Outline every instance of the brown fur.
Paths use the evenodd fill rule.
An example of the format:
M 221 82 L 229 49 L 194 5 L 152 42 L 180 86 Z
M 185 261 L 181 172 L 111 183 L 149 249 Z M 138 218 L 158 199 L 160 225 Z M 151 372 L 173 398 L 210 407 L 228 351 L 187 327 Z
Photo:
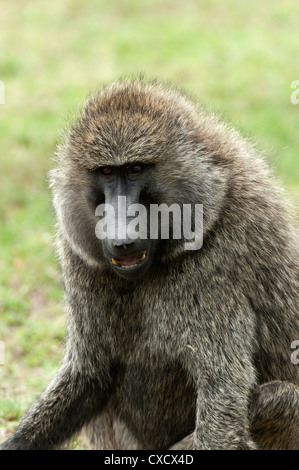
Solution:
M 213 116 L 204 113 L 179 93 L 158 84 L 145 84 L 137 80 L 132 82 L 117 82 L 88 99 L 79 120 L 66 132 L 64 144 L 58 148 L 58 168 L 51 173 L 51 183 L 58 224 L 57 246 L 63 275 L 67 317 L 67 343 L 64 361 L 55 378 L 26 414 L 15 434 L 2 446 L 7 449 L 56 447 L 84 426 L 91 448 L 165 449 L 169 448 L 218 449 L 299 448 L 298 429 L 298 389 L 291 384 L 299 384 L 299 367 L 291 362 L 291 343 L 299 337 L 299 313 L 298 237 L 266 164 L 248 142 Z M 94 231 L 97 220 L 89 196 L 92 170 L 106 165 L 118 167 L 140 161 L 154 165 L 153 175 L 146 189 L 157 202 L 198 203 L 204 205 L 204 245 L 199 251 L 185 252 L 183 243 L 161 242 L 154 253 L 150 270 L 138 281 L 123 279 L 112 272 Z

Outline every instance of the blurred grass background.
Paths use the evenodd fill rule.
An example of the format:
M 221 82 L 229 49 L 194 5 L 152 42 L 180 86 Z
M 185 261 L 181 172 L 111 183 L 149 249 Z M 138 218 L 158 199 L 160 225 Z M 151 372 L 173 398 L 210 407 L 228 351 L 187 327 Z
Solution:
M 5 85 L 5 104 L 0 104 L 0 133 L 1 139 L 0 162 L 0 339 L 5 345 L 5 364 L 0 366 L 0 441 L 12 431 L 18 419 L 36 394 L 46 385 L 57 368 L 63 352 L 64 318 L 59 273 L 53 247 L 54 221 L 47 184 L 47 172 L 54 165 L 51 160 L 59 134 L 67 118 L 79 108 L 88 94 L 99 86 L 122 76 L 130 76 L 142 72 L 149 77 L 159 77 L 187 90 L 201 103 L 220 114 L 256 142 L 258 148 L 266 151 L 271 165 L 299 209 L 299 131 L 299 105 L 291 104 L 291 82 L 299 78 L 299 31 L 298 26 L 299 0 L 252 1 L 248 2 L 202 0 L 88 0 L 52 0 L 46 3 L 35 0 L 2 0 L 0 11 L 0 79 Z

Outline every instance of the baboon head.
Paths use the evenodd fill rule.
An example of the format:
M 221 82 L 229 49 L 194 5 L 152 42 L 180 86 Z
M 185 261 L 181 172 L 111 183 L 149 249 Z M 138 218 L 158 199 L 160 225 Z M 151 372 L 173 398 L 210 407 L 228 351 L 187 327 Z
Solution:
M 203 113 L 199 113 L 194 105 L 177 92 L 153 83 L 145 84 L 138 80 L 130 82 L 117 82 L 87 99 L 79 119 L 65 134 L 65 142 L 58 147 L 58 169 L 51 171 L 51 181 L 54 193 L 54 204 L 60 228 L 75 252 L 91 265 L 108 267 L 124 278 L 140 279 L 152 265 L 152 261 L 164 262 L 185 252 L 185 236 L 174 236 L 173 214 L 170 210 L 169 237 L 161 235 L 161 211 L 154 228 L 149 216 L 150 208 L 162 204 L 168 208 L 174 204 L 181 209 L 187 204 L 204 205 L 204 230 L 209 230 L 218 215 L 221 199 L 225 189 L 225 165 L 220 165 L 219 155 L 224 154 L 222 124 L 214 124 L 209 132 L 210 118 L 206 121 Z M 139 218 L 133 220 L 137 203 L 145 209 L 141 215 L 138 206 L 137 211 Z M 222 148 L 210 144 L 216 140 L 222 142 Z M 121 209 L 127 210 L 127 217 L 121 217 Z M 135 236 L 127 229 L 135 227 Z M 101 236 L 106 229 L 110 237 Z M 176 220 L 176 229 L 182 222 Z

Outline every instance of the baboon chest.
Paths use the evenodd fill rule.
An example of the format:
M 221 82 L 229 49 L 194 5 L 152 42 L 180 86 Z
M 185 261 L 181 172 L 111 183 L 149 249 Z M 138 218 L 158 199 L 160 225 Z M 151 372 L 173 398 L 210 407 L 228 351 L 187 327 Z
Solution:
M 116 413 L 147 448 L 167 448 L 194 430 L 196 401 L 195 388 L 179 364 L 165 364 L 165 359 L 157 357 L 155 361 L 148 360 L 138 361 L 130 361 L 126 364 L 119 364 L 115 379 L 116 386 L 113 401 Z

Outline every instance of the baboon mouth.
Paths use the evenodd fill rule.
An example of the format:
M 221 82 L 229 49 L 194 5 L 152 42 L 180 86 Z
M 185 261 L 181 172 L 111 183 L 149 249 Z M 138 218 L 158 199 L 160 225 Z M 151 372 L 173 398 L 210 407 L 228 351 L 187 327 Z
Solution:
M 142 251 L 141 253 L 128 255 L 129 256 L 122 256 L 118 258 L 112 257 L 111 259 L 113 264 L 119 267 L 126 268 L 128 269 L 133 268 L 143 262 L 146 258 L 146 251 Z

